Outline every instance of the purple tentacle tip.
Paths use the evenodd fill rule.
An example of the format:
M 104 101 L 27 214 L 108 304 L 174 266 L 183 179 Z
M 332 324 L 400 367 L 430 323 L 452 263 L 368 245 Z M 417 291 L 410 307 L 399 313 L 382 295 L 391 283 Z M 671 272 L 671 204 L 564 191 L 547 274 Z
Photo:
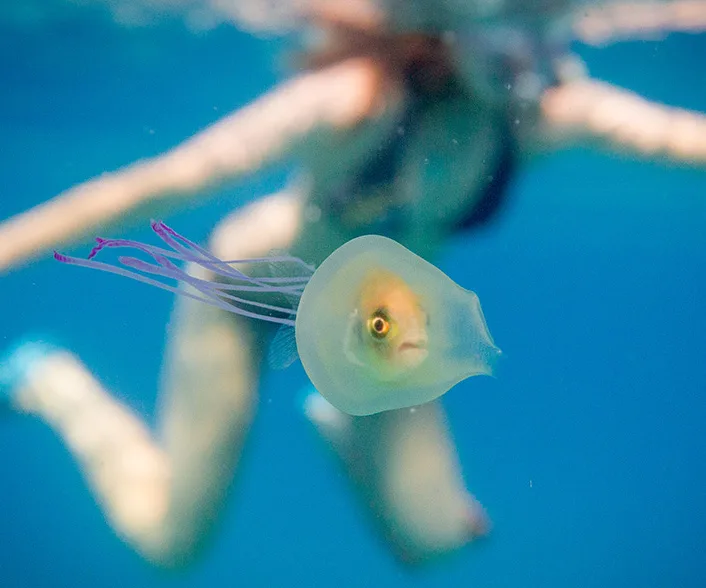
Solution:
M 96 237 L 95 240 L 97 244 L 90 252 L 87 259 L 91 259 L 102 249 L 107 245 L 107 240 L 100 237 Z
M 60 253 L 55 250 L 53 253 L 53 256 L 55 260 L 60 262 L 65 263 L 67 262 L 67 256 Z
M 176 234 L 176 232 L 171 230 L 160 220 L 154 220 L 154 219 L 150 221 L 150 225 L 153 232 L 160 236 L 165 233 L 175 236 L 181 236 Z

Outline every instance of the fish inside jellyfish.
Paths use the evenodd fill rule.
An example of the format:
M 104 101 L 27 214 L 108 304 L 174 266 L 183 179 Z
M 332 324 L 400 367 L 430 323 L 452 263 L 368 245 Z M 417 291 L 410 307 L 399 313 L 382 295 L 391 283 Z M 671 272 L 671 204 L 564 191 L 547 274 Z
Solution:
M 393 240 L 375 234 L 352 239 L 334 251 L 316 269 L 295 257 L 280 255 L 254 259 L 223 261 L 162 223 L 152 221 L 152 229 L 170 249 L 119 239 L 98 239 L 87 260 L 55 253 L 54 257 L 61 262 L 116 273 L 210 304 L 232 313 L 281 325 L 270 348 L 270 365 L 284 368 L 298 357 L 317 391 L 337 408 L 352 415 L 365 415 L 426 403 L 442 395 L 459 382 L 474 375 L 491 375 L 500 353 L 489 332 L 476 294 L 457 285 L 442 271 Z M 131 248 L 150 256 L 151 262 L 127 256 L 117 258 L 124 268 L 94 260 L 95 255 L 106 248 Z M 191 276 L 176 264 L 185 262 L 198 263 L 217 278 L 211 281 Z M 262 267 L 255 277 L 244 274 L 234 266 Z M 185 287 L 163 283 L 159 278 L 181 282 Z

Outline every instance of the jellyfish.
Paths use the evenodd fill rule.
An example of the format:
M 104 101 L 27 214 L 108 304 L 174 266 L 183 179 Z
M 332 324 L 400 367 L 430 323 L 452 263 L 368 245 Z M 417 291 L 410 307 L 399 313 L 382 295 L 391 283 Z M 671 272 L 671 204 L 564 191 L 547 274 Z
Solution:
M 112 272 L 187 296 L 243 316 L 281 325 L 271 344 L 269 363 L 274 367 L 287 367 L 298 357 L 314 386 L 332 405 L 349 414 L 359 416 L 423 404 L 441 396 L 459 382 L 474 375 L 491 375 L 500 351 L 493 342 L 477 294 L 458 285 L 443 272 L 392 239 L 377 235 L 364 235 L 348 241 L 333 252 L 316 269 L 295 256 L 277 255 L 256 259 L 223 261 L 161 222 L 152 222 L 152 229 L 171 249 L 166 249 L 124 239 L 99 239 L 86 260 L 54 253 L 60 262 Z M 117 258 L 124 268 L 93 260 L 102 249 L 129 247 L 151 256 L 155 263 L 127 256 Z M 195 262 L 219 276 L 223 281 L 208 281 L 186 274 L 173 260 Z M 233 267 L 238 264 L 267 264 L 266 276 L 253 277 Z M 188 289 L 175 287 L 144 274 L 181 281 Z M 279 297 L 279 305 L 261 301 L 262 295 Z

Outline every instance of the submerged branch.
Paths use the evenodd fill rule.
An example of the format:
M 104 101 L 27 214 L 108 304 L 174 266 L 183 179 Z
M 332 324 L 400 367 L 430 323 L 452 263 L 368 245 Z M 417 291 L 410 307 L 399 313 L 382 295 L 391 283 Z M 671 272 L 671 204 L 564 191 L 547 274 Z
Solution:
M 647 2 L 634 0 L 612 3 L 587 9 L 577 21 L 574 27 L 577 37 L 583 42 L 594 45 L 603 45 L 627 39 L 643 39 L 661 37 L 671 32 L 687 32 L 698 33 L 706 31 L 706 0 L 674 0 L 667 2 Z
M 697 167 L 706 167 L 706 115 L 649 101 L 633 93 L 602 82 L 586 79 L 568 83 L 547 91 L 541 101 L 542 117 L 546 125 L 546 137 L 551 148 L 561 147 L 571 143 L 595 145 L 608 150 L 641 158 L 670 161 Z
M 316 131 L 338 133 L 346 130 L 372 115 L 379 102 L 379 76 L 374 64 L 366 59 L 352 59 L 320 71 L 303 74 L 281 85 L 260 99 L 228 116 L 171 150 L 159 156 L 137 162 L 115 172 L 105 174 L 68 190 L 51 200 L 0 224 L 0 272 L 56 249 L 87 241 L 100 231 L 118 229 L 127 224 L 131 225 L 150 216 L 165 215 L 194 198 L 205 199 L 216 186 L 255 172 L 292 154 L 312 140 Z

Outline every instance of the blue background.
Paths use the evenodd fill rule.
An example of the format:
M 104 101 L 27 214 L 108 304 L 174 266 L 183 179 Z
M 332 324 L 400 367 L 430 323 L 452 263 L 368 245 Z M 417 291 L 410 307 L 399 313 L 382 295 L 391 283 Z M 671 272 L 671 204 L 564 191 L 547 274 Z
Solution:
M 706 359 L 706 173 L 632 161 L 576 150 L 545 158 L 522 171 L 513 182 L 510 204 L 494 229 L 452 239 L 438 262 L 450 276 L 479 293 L 493 335 L 508 357 L 498 380 L 472 378 L 444 397 L 469 486 L 487 508 L 495 524 L 491 539 L 437 565 L 413 572 L 399 566 L 374 534 L 340 473 L 316 439 L 295 401 L 305 378 L 300 367 L 266 377 L 258 421 L 238 485 L 205 558 L 182 573 L 164 573 L 142 562 L 107 526 L 66 450 L 45 426 L 29 418 L 5 415 L 0 423 L 0 585 L 4 587 L 281 586 L 492 586 L 553 587 L 666 586 L 706 586 Z M 281 75 L 272 45 L 227 28 L 194 35 L 173 22 L 148 29 L 127 29 L 87 18 L 33 31 L 5 26 L 0 31 L 0 219 L 15 214 L 85 179 L 164 150 L 272 86 Z M 75 271 L 47 260 L 0 278 L 0 348 L 28 332 L 49 332 L 75 351 L 111 390 L 153 422 L 160 359 L 171 302 L 166 293 L 100 273 Z M 599 50 L 577 47 L 596 77 L 626 86 L 650 98 L 706 112 L 706 36 L 675 35 L 662 42 L 630 43 Z M 276 189 L 285 179 L 286 169 L 222 192 L 209 205 L 168 218 L 173 226 L 197 240 L 204 239 L 215 222 L 235 206 Z M 134 238 L 151 239 L 146 228 L 129 233 Z

